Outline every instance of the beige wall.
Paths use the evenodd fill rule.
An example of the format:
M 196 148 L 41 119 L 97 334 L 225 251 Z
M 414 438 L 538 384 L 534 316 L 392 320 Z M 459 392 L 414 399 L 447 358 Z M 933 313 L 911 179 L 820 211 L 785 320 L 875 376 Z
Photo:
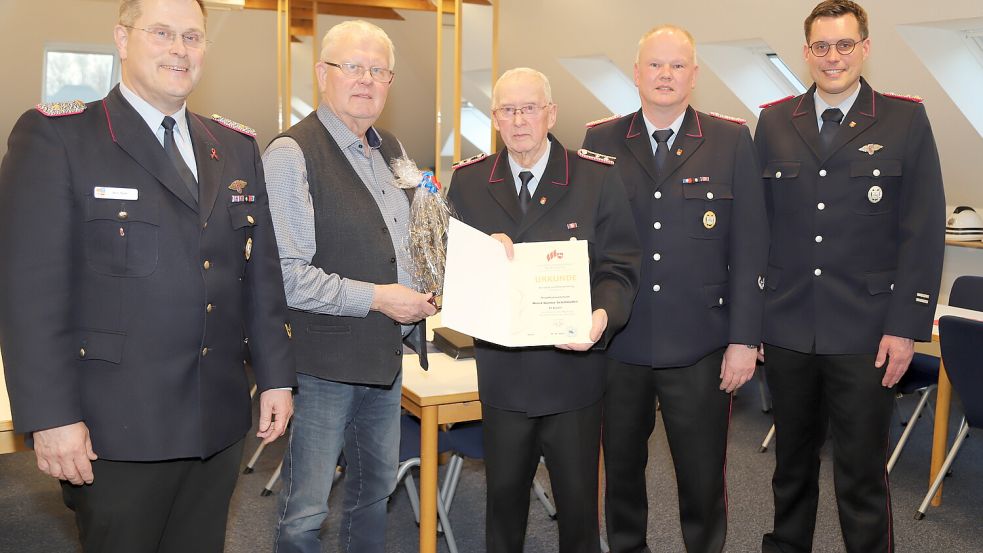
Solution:
M 526 65 L 541 69 L 551 78 L 560 113 L 556 134 L 568 147 L 577 147 L 583 135 L 583 122 L 607 115 L 605 109 L 558 64 L 556 57 L 605 54 L 630 75 L 636 38 L 655 23 L 672 22 L 688 27 L 700 42 L 762 38 L 773 47 L 805 82 L 809 76 L 801 56 L 801 22 L 812 2 L 774 2 L 762 0 L 695 0 L 685 3 L 627 0 L 599 3 L 592 0 L 502 0 L 501 68 Z M 955 0 L 932 3 L 930 14 L 921 0 L 867 0 L 865 4 L 871 15 L 872 55 L 865 72 L 876 89 L 922 95 L 934 126 L 945 177 L 948 203 L 982 206 L 983 140 L 894 30 L 900 24 L 981 16 L 979 0 Z M 275 14 L 247 10 L 234 12 L 212 11 L 209 21 L 210 48 L 205 76 L 190 101 L 192 109 L 209 114 L 217 112 L 257 128 L 261 146 L 276 135 Z M 6 151 L 6 138 L 19 113 L 39 101 L 43 46 L 47 42 L 74 42 L 111 44 L 111 28 L 116 16 L 115 0 L 0 0 L 0 46 L 5 55 L 4 101 L 0 113 L 0 155 Z M 397 133 L 419 164 L 433 164 L 433 77 L 434 19 L 431 13 L 405 12 L 405 22 L 376 21 L 391 34 L 397 49 L 397 77 L 380 123 Z M 710 71 L 703 71 L 693 103 L 703 110 L 727 113 L 754 121 L 753 116 Z M 340 19 L 322 15 L 317 22 L 321 33 Z

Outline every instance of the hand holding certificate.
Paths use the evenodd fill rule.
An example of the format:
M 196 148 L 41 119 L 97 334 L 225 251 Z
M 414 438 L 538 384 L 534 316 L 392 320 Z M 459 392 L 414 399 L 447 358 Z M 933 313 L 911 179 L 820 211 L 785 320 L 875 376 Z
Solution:
M 448 237 L 447 261 L 444 286 L 442 322 L 447 326 L 476 338 L 508 347 L 543 346 L 593 342 L 589 336 L 592 323 L 588 250 L 586 241 L 568 241 L 521 243 L 514 245 L 514 258 L 509 261 L 501 242 L 455 219 L 451 219 Z

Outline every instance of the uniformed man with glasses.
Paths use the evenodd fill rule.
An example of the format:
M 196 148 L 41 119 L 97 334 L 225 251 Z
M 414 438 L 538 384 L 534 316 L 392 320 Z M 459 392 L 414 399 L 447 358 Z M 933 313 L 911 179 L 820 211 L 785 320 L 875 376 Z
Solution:
M 227 515 L 251 418 L 249 383 L 245 373 L 246 335 L 259 394 L 259 436 L 269 443 L 284 432 L 292 410 L 291 388 L 296 382 L 282 281 L 255 132 L 230 120 L 193 114 L 185 102 L 201 76 L 206 46 L 204 2 L 192 0 L 122 0 L 114 36 L 122 67 L 122 82 L 101 101 L 43 104 L 23 115 L 10 135 L 8 152 L 0 168 L 0 328 L 0 340 L 16 431 L 31 433 L 39 470 L 61 480 L 64 502 L 74 511 L 83 550 L 89 553 L 223 551 Z
M 591 342 L 549 347 L 506 348 L 478 340 L 475 346 L 479 393 L 482 405 L 486 482 L 486 544 L 488 553 L 522 553 L 525 538 L 532 482 L 540 456 L 544 454 L 557 507 L 559 528 L 559 551 L 566 553 L 596 553 L 599 549 L 597 506 L 598 461 L 605 368 L 602 351 L 614 334 L 626 323 L 638 281 L 639 249 L 626 194 L 611 157 L 583 150 L 569 151 L 549 132 L 558 117 L 548 81 L 542 73 L 525 67 L 506 71 L 494 85 L 492 97 L 494 123 L 507 149 L 492 156 L 480 155 L 456 164 L 448 196 L 463 221 L 501 241 L 510 257 L 513 242 L 584 240 L 588 241 L 592 309 Z
M 811 552 L 817 512 L 820 452 L 830 427 L 833 441 L 834 486 L 845 549 L 851 553 L 884 553 L 894 551 L 890 492 L 885 466 L 895 387 L 913 356 L 913 342 L 930 340 L 943 260 L 945 207 L 939 159 L 931 128 L 921 98 L 875 92 L 860 74 L 871 50 L 867 14 L 861 6 L 848 0 L 827 0 L 817 5 L 805 20 L 803 54 L 815 83 L 805 94 L 765 105 L 754 137 L 765 177 L 772 242 L 766 279 L 763 343 L 777 433 L 777 463 L 773 481 L 775 508 L 774 529 L 763 537 L 763 552 Z
M 410 204 L 407 193 L 394 185 L 390 162 L 404 153 L 397 137 L 373 125 L 383 110 L 394 76 L 395 48 L 383 29 L 363 21 L 348 21 L 332 27 L 323 38 L 320 61 L 315 66 L 321 97 L 320 107 L 272 142 L 263 157 L 293 333 L 299 386 L 296 398 L 296 414 L 282 468 L 283 484 L 276 515 L 275 550 L 281 553 L 319 553 L 322 549 L 319 533 L 328 512 L 327 502 L 339 456 L 343 451 L 347 466 L 338 543 L 340 552 L 380 553 L 385 550 L 387 500 L 395 487 L 398 456 L 403 336 L 423 332 L 421 320 L 436 312 L 429 295 L 413 291 L 407 241 Z

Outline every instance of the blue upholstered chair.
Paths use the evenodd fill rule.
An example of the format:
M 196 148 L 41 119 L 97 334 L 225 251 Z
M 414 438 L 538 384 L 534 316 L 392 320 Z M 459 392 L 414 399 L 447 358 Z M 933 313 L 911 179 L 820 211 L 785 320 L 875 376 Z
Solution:
M 954 391 L 963 403 L 964 415 L 957 436 L 936 478 L 915 515 L 916 520 L 922 519 L 932 498 L 936 493 L 968 434 L 971 428 L 976 430 L 983 429 L 983 358 L 980 354 L 983 349 L 983 322 L 951 316 L 943 316 L 940 321 L 940 336 L 942 356 L 945 360 L 946 370 L 952 383 Z
M 916 352 L 907 371 L 898 383 L 896 389 L 899 400 L 902 396 L 918 393 L 921 397 L 911 416 L 906 421 L 902 416 L 902 423 L 905 428 L 887 464 L 889 474 L 897 461 L 916 423 L 923 411 L 927 406 L 930 393 L 937 388 L 939 375 L 940 361 L 938 357 Z M 949 298 L 949 306 L 979 311 L 983 311 L 983 276 L 961 276 L 956 279 L 952 287 Z

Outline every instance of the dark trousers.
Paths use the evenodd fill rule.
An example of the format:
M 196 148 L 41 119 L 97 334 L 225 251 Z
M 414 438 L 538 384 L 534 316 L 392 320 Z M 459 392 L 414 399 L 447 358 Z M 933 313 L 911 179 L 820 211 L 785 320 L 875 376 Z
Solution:
M 798 352 L 766 344 L 767 379 L 772 395 L 776 434 L 776 468 L 773 479 L 775 509 L 774 530 L 763 538 L 762 551 L 768 553 L 806 553 L 812 550 L 819 493 L 820 450 L 830 428 L 833 440 L 834 483 L 842 533 L 847 551 L 851 553 L 884 553 L 894 551 L 889 487 L 886 466 L 889 441 L 889 427 L 893 405 L 893 391 L 880 385 L 885 371 L 874 367 L 875 355 L 820 355 Z
M 648 460 L 648 440 L 654 428 L 656 417 L 656 397 L 658 397 L 676 475 L 681 527 L 686 550 L 690 553 L 720 553 L 725 542 L 727 527 L 726 490 L 726 449 L 732 396 L 719 390 L 719 376 L 723 350 L 718 350 L 689 367 L 658 369 L 610 360 L 604 401 L 603 442 L 606 477 L 605 507 L 608 542 L 612 553 L 650 552 L 646 542 L 648 509 L 645 471 Z
M 599 402 L 580 409 L 546 416 L 530 417 L 524 413 L 498 409 L 482 404 L 486 481 L 486 544 L 488 553 L 522 553 L 529 511 L 531 488 L 540 456 L 545 457 L 557 510 L 560 553 L 597 553 L 600 549 L 597 504 L 601 406 Z
M 93 462 L 94 481 L 91 485 L 77 486 L 62 482 L 64 503 L 75 512 L 82 549 L 87 553 L 221 553 L 223 549 L 229 504 L 236 482 L 243 450 L 243 439 L 207 459 L 185 459 L 156 462 L 126 462 L 99 460 Z

